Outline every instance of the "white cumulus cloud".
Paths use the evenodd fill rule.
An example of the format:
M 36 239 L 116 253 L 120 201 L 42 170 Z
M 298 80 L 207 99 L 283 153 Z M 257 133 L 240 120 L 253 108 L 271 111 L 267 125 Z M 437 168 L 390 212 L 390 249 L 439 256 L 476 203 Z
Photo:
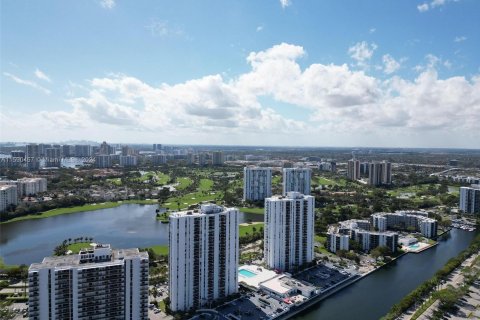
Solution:
M 108 9 L 113 9 L 116 5 L 116 4 L 115 0 L 100 0 L 100 4 L 103 8 Z
M 372 57 L 374 53 L 378 46 L 374 43 L 370 44 L 365 41 L 362 41 L 357 43 L 348 49 L 348 53 L 350 54 L 351 58 L 355 60 L 356 61 L 358 66 L 365 67 L 367 63 Z
M 384 65 L 384 69 L 383 70 L 386 74 L 390 74 L 395 72 L 396 71 L 400 68 L 401 64 L 390 55 L 389 54 L 385 54 L 384 56 L 383 54 L 382 60 Z
M 291 5 L 291 1 L 289 0 L 279 0 L 282 8 L 285 8 Z

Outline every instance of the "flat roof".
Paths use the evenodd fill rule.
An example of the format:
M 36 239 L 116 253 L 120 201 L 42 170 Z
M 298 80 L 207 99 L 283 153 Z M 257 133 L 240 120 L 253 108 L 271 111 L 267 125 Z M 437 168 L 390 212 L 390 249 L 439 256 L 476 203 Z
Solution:
M 279 276 L 261 283 L 262 286 L 281 295 L 283 295 L 287 293 L 293 289 L 295 289 L 295 287 L 288 284 L 288 280 L 289 278 L 284 275 L 279 275 Z
M 256 265 L 244 265 L 239 267 L 239 271 L 243 269 L 249 271 L 255 275 L 249 277 L 243 275 L 239 272 L 238 279 L 239 282 L 243 282 L 250 287 L 254 288 L 259 289 L 260 283 L 271 279 L 279 275 L 275 272 Z

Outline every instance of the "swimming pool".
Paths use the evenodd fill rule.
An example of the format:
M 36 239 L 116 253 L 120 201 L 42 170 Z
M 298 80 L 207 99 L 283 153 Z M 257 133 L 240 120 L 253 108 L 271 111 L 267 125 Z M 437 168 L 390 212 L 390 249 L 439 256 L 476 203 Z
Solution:
M 418 244 L 414 244 L 407 246 L 411 249 L 417 249 L 421 246 Z
M 256 276 L 256 274 L 248 270 L 244 269 L 240 269 L 239 272 L 239 274 L 248 278 L 250 278 Z

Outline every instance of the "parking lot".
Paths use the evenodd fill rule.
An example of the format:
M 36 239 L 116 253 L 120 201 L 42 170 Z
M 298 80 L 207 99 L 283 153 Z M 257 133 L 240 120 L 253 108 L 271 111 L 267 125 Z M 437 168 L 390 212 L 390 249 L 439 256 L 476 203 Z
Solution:
M 233 315 L 240 319 L 244 319 L 261 320 L 274 318 L 288 310 L 288 305 L 273 298 L 264 293 L 252 292 L 245 296 L 220 307 L 216 308 L 216 310 L 227 318 L 234 319 L 228 315 Z
M 347 279 L 356 275 L 344 270 L 339 270 L 336 268 L 328 266 L 321 264 L 295 275 L 294 278 L 305 281 L 312 284 L 317 287 L 319 287 L 322 292 L 324 292 L 339 284 L 341 282 Z

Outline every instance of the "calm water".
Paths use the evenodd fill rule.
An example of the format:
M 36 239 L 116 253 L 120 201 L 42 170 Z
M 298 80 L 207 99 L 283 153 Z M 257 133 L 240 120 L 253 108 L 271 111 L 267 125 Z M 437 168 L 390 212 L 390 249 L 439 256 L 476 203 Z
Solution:
M 155 219 L 156 205 L 147 205 L 127 204 L 118 207 L 93 211 L 62 215 L 43 219 L 21 221 L 0 225 L 0 254 L 7 264 L 28 264 L 41 261 L 44 257 L 52 254 L 54 247 L 67 238 L 93 237 L 96 242 L 109 243 L 116 248 L 144 247 L 168 244 L 168 224 L 163 224 Z M 257 221 L 263 221 L 264 215 L 240 213 L 240 223 L 248 220 Z
M 399 301 L 404 296 L 430 277 L 450 259 L 466 248 L 476 234 L 475 232 L 468 232 L 454 228 L 450 233 L 445 236 L 437 246 L 419 254 L 407 254 L 391 264 L 341 291 L 321 302 L 308 311 L 299 315 L 294 319 L 311 320 L 323 319 L 334 320 L 356 319 L 363 320 L 369 320 L 378 319 L 387 313 L 391 306 Z

